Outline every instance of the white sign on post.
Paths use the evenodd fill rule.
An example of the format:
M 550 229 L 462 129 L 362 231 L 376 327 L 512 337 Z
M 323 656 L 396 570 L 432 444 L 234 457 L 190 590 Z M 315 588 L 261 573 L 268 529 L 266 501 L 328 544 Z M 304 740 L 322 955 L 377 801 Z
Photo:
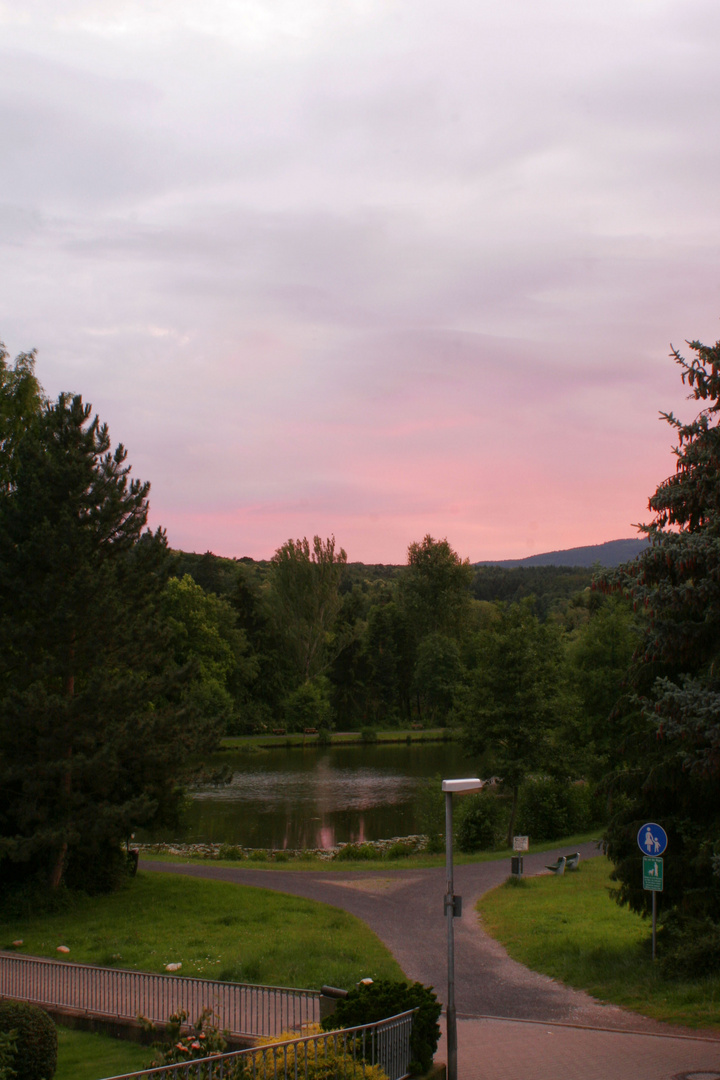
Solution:
M 518 851 L 529 851 L 529 836 L 515 836 L 513 839 L 513 850 Z

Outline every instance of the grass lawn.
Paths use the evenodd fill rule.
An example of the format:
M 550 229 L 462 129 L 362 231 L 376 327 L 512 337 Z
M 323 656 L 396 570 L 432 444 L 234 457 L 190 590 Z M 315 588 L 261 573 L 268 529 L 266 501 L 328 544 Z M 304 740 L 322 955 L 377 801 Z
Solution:
M 140 1070 L 151 1060 L 153 1052 L 151 1048 L 126 1041 L 88 1032 L 72 1030 L 58 1025 L 58 1067 L 53 1080 L 97 1080 Z
M 160 852 L 145 851 L 140 854 L 142 859 L 175 863 L 204 862 L 216 866 L 238 867 L 253 869 L 300 871 L 309 870 L 326 872 L 412 870 L 445 866 L 445 853 L 432 855 L 424 852 L 395 858 L 384 856 L 366 860 L 321 859 L 306 852 L 297 857 L 232 860 L 211 859 L 193 855 L 181 856 Z M 599 836 L 601 830 L 597 829 L 563 839 L 531 844 L 529 854 L 562 848 L 570 850 Z M 510 848 L 498 851 L 467 854 L 454 850 L 453 860 L 455 865 L 464 865 L 510 858 L 515 853 Z
M 0 947 L 7 948 L 13 940 L 23 939 L 22 953 L 59 958 L 56 946 L 65 945 L 71 950 L 64 959 L 162 973 L 167 963 L 182 962 L 181 975 L 315 989 L 326 983 L 350 989 L 361 977 L 402 979 L 403 973 L 390 953 L 369 928 L 354 916 L 328 905 L 252 887 L 159 874 L 140 873 L 124 890 L 110 895 L 77 899 L 70 911 L 0 922 Z
M 582 862 L 577 872 L 524 879 L 522 887 L 507 883 L 484 896 L 477 904 L 485 929 L 503 944 L 511 956 L 527 966 L 605 1000 L 665 1022 L 720 1030 L 720 976 L 701 978 L 684 982 L 663 981 L 651 959 L 651 924 L 613 902 L 609 896 L 611 864 L 604 857 Z

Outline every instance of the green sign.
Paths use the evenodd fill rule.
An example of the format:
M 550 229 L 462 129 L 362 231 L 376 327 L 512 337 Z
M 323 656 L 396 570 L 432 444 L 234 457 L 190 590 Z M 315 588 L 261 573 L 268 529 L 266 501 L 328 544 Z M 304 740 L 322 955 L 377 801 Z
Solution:
M 643 859 L 643 889 L 651 891 L 663 891 L 663 859 L 660 857 L 645 856 Z

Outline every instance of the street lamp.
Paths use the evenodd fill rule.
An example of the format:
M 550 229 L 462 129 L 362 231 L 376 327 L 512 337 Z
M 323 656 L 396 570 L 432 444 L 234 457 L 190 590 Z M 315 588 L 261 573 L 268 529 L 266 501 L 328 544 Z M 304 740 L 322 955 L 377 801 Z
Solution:
M 447 1042 L 447 1080 L 457 1080 L 457 1034 L 454 977 L 454 941 L 453 918 L 462 916 L 462 898 L 454 895 L 453 872 L 453 850 L 452 799 L 453 793 L 459 794 L 479 791 L 483 785 L 481 779 L 475 778 L 442 780 L 442 789 L 445 795 L 446 845 L 446 870 L 447 884 L 444 902 L 444 911 L 447 922 L 448 984 L 446 1010 Z

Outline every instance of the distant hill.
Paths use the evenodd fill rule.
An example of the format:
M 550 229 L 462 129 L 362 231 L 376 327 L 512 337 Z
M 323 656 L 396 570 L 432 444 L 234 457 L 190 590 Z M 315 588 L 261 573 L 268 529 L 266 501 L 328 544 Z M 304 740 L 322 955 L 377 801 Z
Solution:
M 647 545 L 647 538 L 628 538 L 610 541 L 600 544 L 553 551 L 530 556 L 522 559 L 498 560 L 485 560 L 475 563 L 476 566 L 494 566 L 509 569 L 523 567 L 554 566 L 592 567 L 596 563 L 603 567 L 614 567 L 636 557 Z

